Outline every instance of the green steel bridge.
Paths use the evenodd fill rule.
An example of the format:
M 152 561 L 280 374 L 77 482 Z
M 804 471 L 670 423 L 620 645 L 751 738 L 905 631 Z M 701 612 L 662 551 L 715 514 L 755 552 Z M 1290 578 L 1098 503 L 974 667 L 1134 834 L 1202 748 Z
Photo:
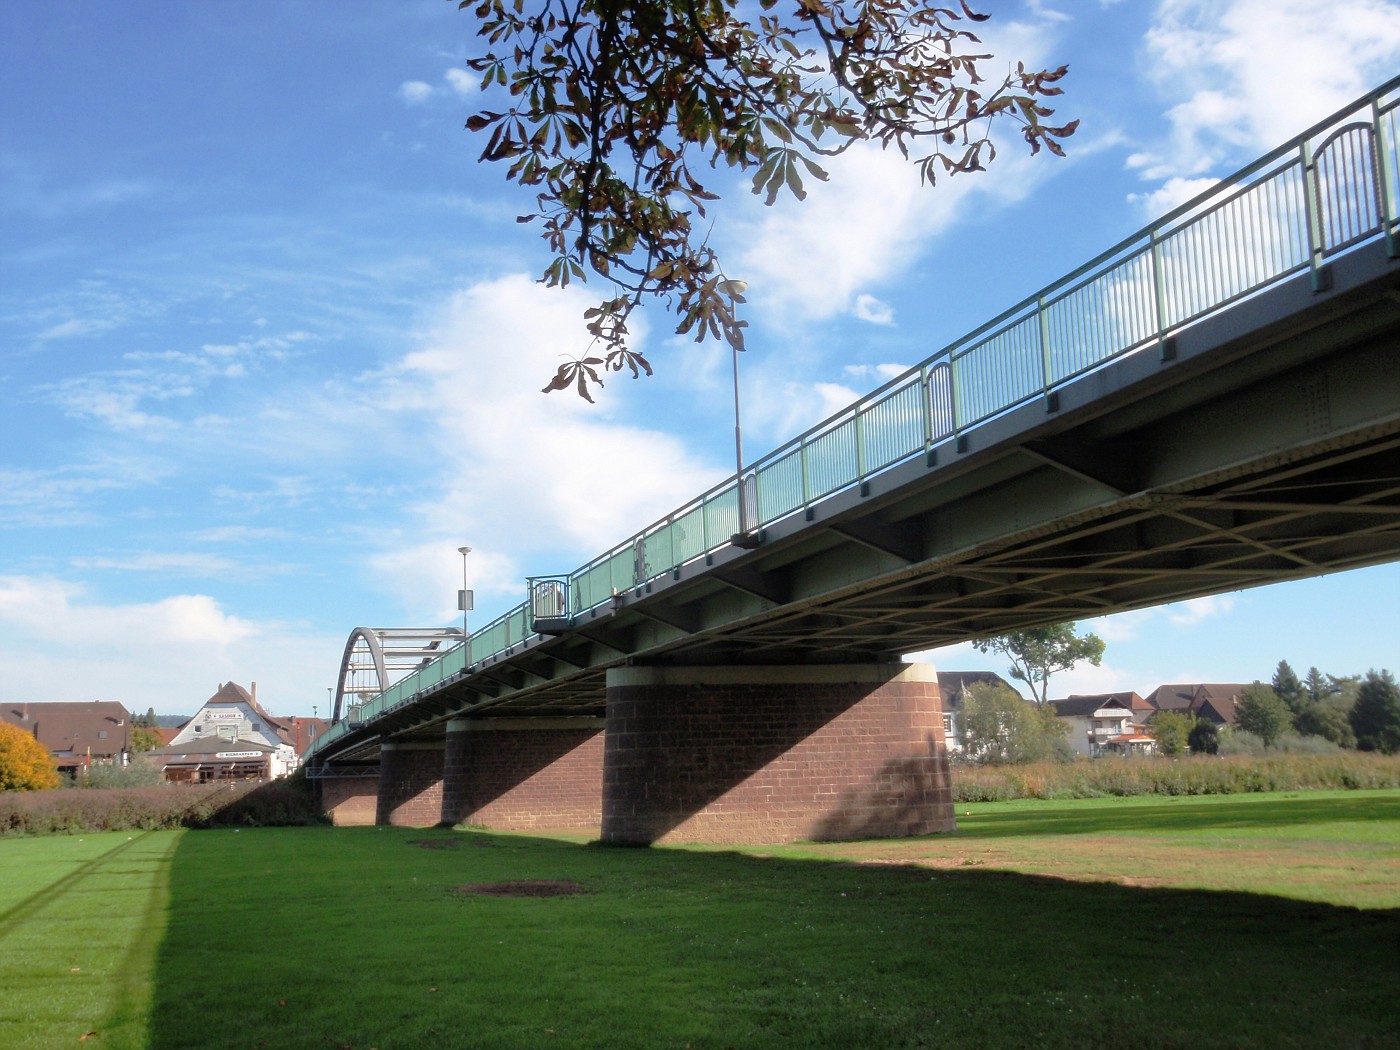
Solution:
M 1043 623 L 1085 618 L 1400 558 L 1400 81 L 1398 77 L 1022 302 L 572 573 L 528 579 L 526 601 L 465 639 L 460 629 L 355 629 L 347 643 L 331 726 L 308 759 L 314 770 L 350 773 L 388 741 L 440 740 L 448 719 L 601 715 L 606 671 L 625 664 L 733 664 L 894 661 L 902 654 Z

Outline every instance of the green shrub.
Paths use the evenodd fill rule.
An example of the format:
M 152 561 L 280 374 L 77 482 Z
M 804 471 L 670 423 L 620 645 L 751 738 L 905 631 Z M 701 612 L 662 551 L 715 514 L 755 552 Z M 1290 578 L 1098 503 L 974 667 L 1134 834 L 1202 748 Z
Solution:
M 1064 765 L 1051 762 L 1011 766 L 954 766 L 952 779 L 955 802 L 1002 801 L 1023 798 L 1083 798 L 1108 796 L 1225 794 L 1288 790 L 1378 789 L 1400 787 L 1400 757 L 1350 752 L 1335 747 L 1330 753 L 1285 753 L 1273 748 L 1263 755 L 1197 756 L 1174 758 L 1101 758 Z
M 150 762 L 138 762 L 128 766 L 103 763 L 94 765 L 84 772 L 79 774 L 72 782 L 72 786 L 81 788 L 98 789 L 153 787 L 162 784 L 162 773 L 161 768 Z
M 157 786 L 95 790 L 73 787 L 37 792 L 0 794 L 0 836 L 74 833 L 108 830 L 151 830 L 183 827 L 305 825 L 327 822 L 304 777 L 267 783 L 247 782 L 199 785 L 164 784 Z

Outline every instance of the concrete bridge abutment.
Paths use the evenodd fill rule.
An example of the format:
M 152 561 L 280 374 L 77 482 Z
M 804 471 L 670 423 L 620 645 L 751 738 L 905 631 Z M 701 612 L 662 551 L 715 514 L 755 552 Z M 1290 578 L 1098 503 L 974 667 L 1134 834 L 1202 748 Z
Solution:
M 447 725 L 441 818 L 443 824 L 471 823 L 497 830 L 571 829 L 596 830 L 601 820 L 603 769 L 603 719 L 584 717 L 522 717 L 489 719 L 455 719 Z
M 873 664 L 865 665 L 625 667 L 608 671 L 602 797 L 602 840 L 606 843 L 640 845 L 662 842 L 748 842 L 887 837 L 955 830 L 955 821 L 936 672 L 927 664 Z

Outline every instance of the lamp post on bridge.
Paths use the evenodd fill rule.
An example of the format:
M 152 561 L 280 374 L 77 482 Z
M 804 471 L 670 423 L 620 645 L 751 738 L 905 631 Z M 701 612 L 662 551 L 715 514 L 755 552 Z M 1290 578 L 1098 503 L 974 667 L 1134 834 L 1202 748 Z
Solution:
M 462 629 L 465 658 L 464 667 L 470 666 L 472 662 L 471 655 L 471 640 L 468 630 L 468 612 L 473 608 L 473 596 L 468 586 L 468 570 L 467 557 L 472 551 L 471 546 L 462 546 L 457 549 L 463 560 L 463 586 L 459 594 L 459 608 L 462 613 Z
M 742 439 L 739 370 L 740 346 L 731 340 L 733 371 L 733 389 L 735 424 L 736 486 L 738 522 L 737 532 L 730 539 L 734 546 L 746 549 L 753 549 L 760 545 L 759 533 L 748 529 L 748 513 L 745 486 Z M 731 312 L 735 298 L 742 302 L 742 295 L 747 287 L 746 281 L 726 280 L 721 286 L 731 299 Z

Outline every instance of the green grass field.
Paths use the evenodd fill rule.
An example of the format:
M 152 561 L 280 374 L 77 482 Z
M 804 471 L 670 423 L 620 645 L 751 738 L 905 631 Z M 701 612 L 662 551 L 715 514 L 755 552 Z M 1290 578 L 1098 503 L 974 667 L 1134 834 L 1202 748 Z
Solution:
M 894 841 L 743 849 L 608 849 L 574 839 L 442 830 L 296 828 L 104 834 L 0 841 L 0 1047 L 276 1048 L 906 1046 L 1077 1047 L 1393 1047 L 1400 1039 L 1400 791 L 998 803 L 959 807 L 959 835 Z M 499 897 L 459 891 L 466 885 L 531 880 L 577 883 L 586 893 L 546 897 Z

